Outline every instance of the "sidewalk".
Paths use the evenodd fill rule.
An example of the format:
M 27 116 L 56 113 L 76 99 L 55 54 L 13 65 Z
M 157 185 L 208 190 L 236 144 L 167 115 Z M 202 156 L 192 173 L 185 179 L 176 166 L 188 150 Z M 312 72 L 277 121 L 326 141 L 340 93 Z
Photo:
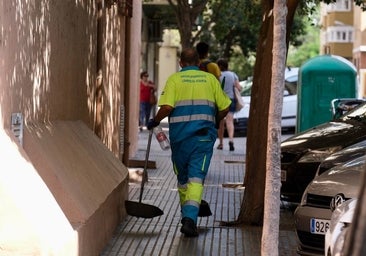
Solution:
M 157 169 L 148 169 L 148 180 L 144 188 L 143 203 L 157 206 L 164 211 L 164 215 L 151 219 L 145 219 L 129 216 L 117 229 L 114 237 L 100 256 L 147 255 L 230 255 L 244 255 L 253 256 L 260 255 L 261 227 L 248 226 L 244 227 L 227 227 L 219 225 L 221 221 L 234 221 L 239 214 L 240 206 L 245 189 L 239 189 L 234 185 L 243 183 L 246 137 L 234 138 L 235 152 L 229 152 L 227 139 L 224 140 L 224 150 L 214 150 L 209 172 L 206 178 L 203 199 L 209 202 L 213 216 L 198 219 L 199 238 L 186 238 L 180 232 L 180 210 L 176 185 L 176 178 L 173 172 L 170 157 L 170 151 L 162 151 L 155 138 L 153 136 L 149 160 L 156 161 Z M 297 244 L 295 234 L 292 214 L 292 210 L 285 206 L 281 210 L 281 221 L 279 239 L 279 256 L 295 256 Z M 145 130 L 139 134 L 139 149 L 137 155 L 138 159 L 145 159 L 148 131 Z M 140 183 L 130 183 L 129 200 L 138 202 L 140 190 Z M 233 186 L 222 186 L 228 184 Z

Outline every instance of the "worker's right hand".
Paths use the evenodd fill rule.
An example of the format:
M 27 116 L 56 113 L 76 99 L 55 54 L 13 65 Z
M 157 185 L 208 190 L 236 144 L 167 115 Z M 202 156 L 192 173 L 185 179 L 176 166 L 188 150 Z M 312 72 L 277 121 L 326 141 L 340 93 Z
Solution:
M 154 119 L 150 119 L 147 124 L 147 129 L 150 130 L 159 125 L 160 123 L 161 122 L 156 122 Z

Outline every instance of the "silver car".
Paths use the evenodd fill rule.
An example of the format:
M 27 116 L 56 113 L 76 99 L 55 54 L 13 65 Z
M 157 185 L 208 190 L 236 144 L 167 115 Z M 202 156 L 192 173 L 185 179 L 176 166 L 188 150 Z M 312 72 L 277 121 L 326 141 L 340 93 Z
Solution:
M 329 228 L 332 213 L 330 209 L 331 200 L 336 196 L 341 200 L 347 200 L 353 198 L 357 198 L 362 181 L 362 176 L 366 166 L 366 155 L 360 157 L 334 167 L 316 177 L 307 187 L 304 193 L 300 204 L 296 209 L 294 214 L 296 233 L 299 242 L 298 253 L 302 255 L 324 255 L 325 234 Z
M 348 232 L 349 232 L 353 217 L 357 204 L 358 199 L 354 198 L 340 203 L 340 205 L 336 206 L 332 214 L 331 218 L 330 227 L 326 233 L 325 238 L 325 248 L 326 256 L 336 256 L 341 255 L 344 248 L 345 240 Z
M 346 162 L 359 157 L 366 155 L 366 140 L 362 141 L 354 144 L 334 153 L 321 162 L 319 166 L 315 175 L 315 177 L 321 174 L 331 168 L 335 166 Z

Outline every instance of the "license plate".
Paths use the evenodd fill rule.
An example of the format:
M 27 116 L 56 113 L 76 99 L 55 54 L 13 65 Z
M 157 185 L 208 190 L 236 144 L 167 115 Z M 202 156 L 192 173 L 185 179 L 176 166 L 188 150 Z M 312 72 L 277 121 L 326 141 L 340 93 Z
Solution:
M 311 218 L 310 221 L 310 233 L 315 234 L 320 234 L 325 235 L 325 234 L 329 228 L 330 224 L 330 220 L 321 219 Z
M 287 174 L 285 170 L 281 170 L 281 181 L 286 181 L 286 174 Z

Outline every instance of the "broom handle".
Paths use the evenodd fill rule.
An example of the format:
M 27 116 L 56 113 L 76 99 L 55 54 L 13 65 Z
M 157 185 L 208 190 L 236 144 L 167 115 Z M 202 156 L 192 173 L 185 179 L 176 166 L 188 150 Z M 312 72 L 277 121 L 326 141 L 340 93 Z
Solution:
M 139 200 L 139 204 L 140 202 L 141 204 L 142 198 L 144 187 L 144 185 L 147 180 L 147 169 L 149 157 L 150 150 L 152 137 L 153 131 L 153 129 L 152 128 L 149 132 L 147 148 L 146 152 L 145 161 L 142 178 L 141 185 Z

